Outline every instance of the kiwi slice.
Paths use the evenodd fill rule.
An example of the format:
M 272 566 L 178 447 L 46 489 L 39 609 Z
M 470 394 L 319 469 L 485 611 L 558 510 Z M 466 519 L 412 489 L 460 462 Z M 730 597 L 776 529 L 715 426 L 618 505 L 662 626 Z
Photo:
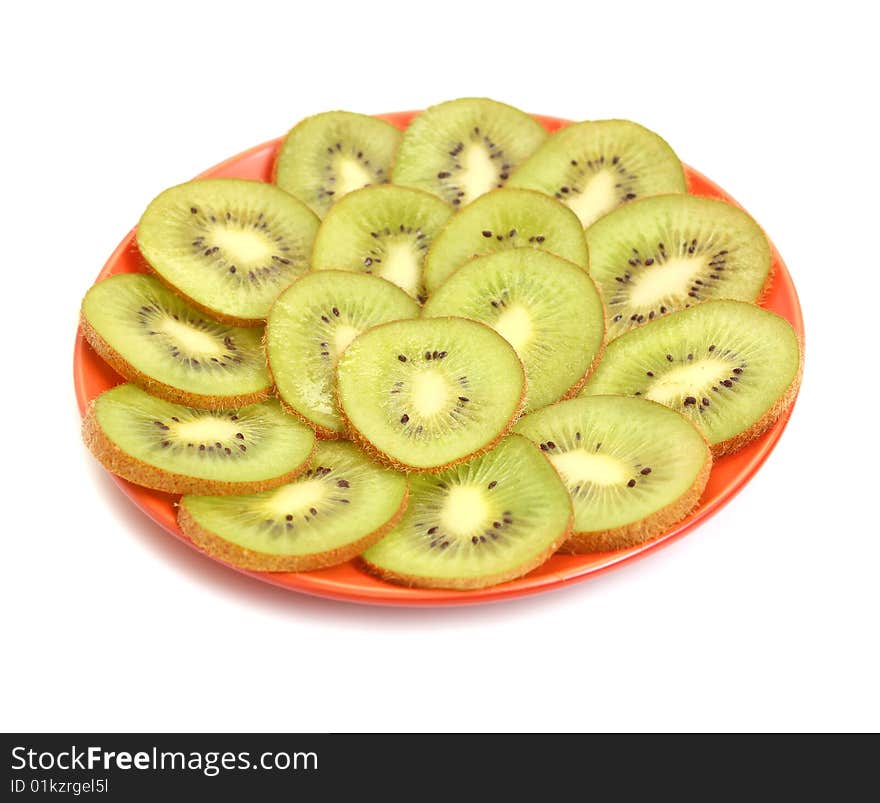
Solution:
M 271 184 L 241 179 L 199 179 L 168 189 L 154 199 L 143 214 L 137 229 L 137 244 L 148 264 L 161 278 L 197 307 L 228 323 L 240 325 L 257 325 L 266 318 L 270 305 L 281 291 L 308 268 L 308 261 L 319 220 L 305 205 Z
M 351 191 L 370 185 L 386 183 L 390 179 L 391 166 L 402 136 L 401 132 L 389 123 L 374 117 L 345 111 L 333 111 L 318 114 L 302 120 L 286 135 L 279 149 L 274 166 L 274 180 L 278 186 L 307 204 L 319 217 L 323 217 L 334 203 Z
M 608 307 L 609 340 L 655 318 L 711 298 L 727 298 L 754 302 L 770 282 L 771 256 L 769 242 L 758 224 L 744 211 L 723 201 L 686 195 L 665 195 L 640 200 L 616 210 L 595 223 L 586 233 L 592 277 L 601 285 Z
M 742 301 L 712 300 L 669 315 L 619 337 L 607 346 L 602 360 L 583 388 L 582 395 L 616 394 L 643 397 L 669 406 L 688 416 L 708 438 L 715 456 L 732 453 L 768 429 L 792 403 L 799 387 L 802 365 L 800 344 L 794 329 L 783 317 Z
M 350 341 L 363 331 L 378 324 L 418 316 L 419 305 L 397 286 L 377 277 L 334 270 L 306 274 L 284 292 L 272 307 L 266 329 L 266 352 L 277 392 L 284 406 L 314 427 L 322 437 L 339 437 L 343 429 L 337 409 L 333 390 L 337 360 Z
M 417 188 L 432 192 L 456 208 L 463 207 L 479 196 L 506 183 L 512 171 L 547 139 L 548 133 L 535 119 L 514 107 L 485 98 L 463 98 L 442 103 L 429 108 L 414 119 L 405 132 L 394 167 L 393 178 L 395 184 Z
M 315 443 L 314 433 L 295 418 L 284 413 L 277 401 L 271 400 L 233 410 L 199 410 L 153 397 L 133 384 L 123 384 L 104 392 L 91 403 L 83 422 L 83 437 L 91 452 L 109 471 L 139 485 L 171 493 L 234 494 L 259 492 L 288 482 L 305 468 Z
M 338 403 L 351 435 L 367 449 L 395 468 L 437 471 L 490 448 L 507 432 L 521 408 L 526 385 L 523 367 L 511 345 L 487 325 L 462 318 L 450 317 L 398 321 L 374 327 L 353 340 L 339 360 L 337 375 Z
M 243 568 L 266 571 L 308 571 L 332 566 L 349 560 L 380 539 L 398 521 L 406 506 L 408 492 L 406 476 L 375 464 L 352 444 L 344 442 L 320 442 L 305 473 L 289 484 L 253 495 L 235 496 L 183 496 L 178 517 L 182 531 L 210 554 Z
M 262 329 L 231 327 L 208 318 L 167 289 L 156 277 L 143 274 L 120 274 L 100 281 L 89 290 L 83 301 L 81 312 L 81 332 L 98 354 L 123 376 L 156 396 L 193 407 L 212 409 L 238 407 L 258 402 L 268 397 L 271 385 L 261 343 Z
M 588 261 L 587 246 L 583 230 L 576 216 L 560 202 L 534 191 L 518 189 L 501 189 L 488 193 L 454 216 L 437 237 L 428 253 L 425 264 L 425 282 L 429 292 L 433 292 L 459 267 L 473 257 L 507 249 L 529 247 L 548 251 L 585 268 Z
M 519 577 L 546 561 L 568 536 L 572 519 L 571 502 L 564 484 L 542 453 L 525 438 L 511 434 L 489 453 L 435 475 L 411 475 L 409 507 L 398 525 L 378 543 L 361 556 L 368 569 L 384 579 L 413 586 L 465 589 L 481 588 Z
M 585 228 L 610 211 L 635 199 L 663 193 L 686 193 L 686 182 L 682 164 L 670 146 L 657 134 L 642 126 L 627 120 L 601 120 L 573 124 L 558 130 L 510 177 L 510 186 L 537 190 L 549 194 L 565 203 L 575 212 Z
M 688 419 L 663 405 L 637 398 L 610 396 L 592 396 L 562 402 L 527 415 L 516 424 L 515 431 L 529 438 L 543 450 L 564 481 L 574 502 L 574 531 L 562 550 L 577 553 L 618 549 L 638 545 L 658 535 L 685 517 L 697 504 L 708 479 L 713 460 L 706 440 Z
M 333 207 L 324 219 L 316 237 L 311 263 L 313 270 L 342 269 L 376 275 L 394 283 L 419 300 L 424 302 L 426 295 L 422 274 L 424 258 L 435 237 L 447 222 L 452 213 L 449 207 L 433 195 L 418 190 L 388 185 L 372 187 L 352 192 Z
M 471 260 L 454 273 L 432 296 L 422 312 L 427 317 L 455 315 L 478 320 L 491 326 L 513 346 L 523 363 L 527 379 L 526 409 L 537 409 L 579 390 L 603 346 L 605 321 L 603 303 L 595 284 L 581 268 L 548 252 L 528 248 L 503 251 Z

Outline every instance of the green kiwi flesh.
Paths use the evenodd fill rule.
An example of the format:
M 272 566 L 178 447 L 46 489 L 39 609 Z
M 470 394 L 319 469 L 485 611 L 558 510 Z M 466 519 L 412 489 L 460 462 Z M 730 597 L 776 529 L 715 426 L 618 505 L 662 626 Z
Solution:
M 734 451 L 765 431 L 794 400 L 801 376 L 801 351 L 797 335 L 788 321 L 776 314 L 745 302 L 715 299 L 663 317 L 619 337 L 607 346 L 602 360 L 583 388 L 582 395 L 635 395 L 667 405 L 689 417 L 707 437 L 716 456 Z
M 603 303 L 593 280 L 578 266 L 552 254 L 535 249 L 519 248 L 476 258 L 459 268 L 431 297 L 423 309 L 424 317 L 459 316 L 481 321 L 492 327 L 512 345 L 523 363 L 527 379 L 526 410 L 542 407 L 578 390 L 603 347 L 605 320 Z
M 554 197 L 568 205 L 577 215 L 585 228 L 608 212 L 635 199 L 663 193 L 684 193 L 687 188 L 682 164 L 669 145 L 655 133 L 633 122 L 625 120 L 602 120 L 572 124 L 557 131 L 527 160 L 511 176 L 509 186 L 538 190 Z
M 389 123 L 374 117 L 345 111 L 333 111 L 315 115 L 302 120 L 285 137 L 279 149 L 274 168 L 274 179 L 278 186 L 307 204 L 317 216 L 323 217 L 333 204 L 352 191 L 366 186 L 387 183 L 390 177 L 392 164 L 402 136 L 401 132 Z
M 424 302 L 426 295 L 422 274 L 425 256 L 434 239 L 452 215 L 451 209 L 434 195 L 414 189 L 386 185 L 365 188 L 351 193 L 336 204 L 325 217 L 316 237 L 311 263 L 313 270 L 342 269 L 376 275 L 394 283 L 415 298 Z
M 608 309 L 610 339 L 656 318 L 712 298 L 754 301 L 761 295 L 770 278 L 771 258 L 769 242 L 761 229 L 747 213 L 723 201 L 686 195 L 665 195 L 640 200 L 616 210 L 595 223 L 586 232 L 590 261 L 590 273 L 602 288 Z
M 318 444 L 307 470 L 291 483 L 258 494 L 237 496 L 184 496 L 180 502 L 179 520 L 183 532 L 207 551 L 243 568 L 272 571 L 305 571 L 327 567 L 349 560 L 377 541 L 399 517 L 406 505 L 407 483 L 405 476 L 375 464 L 351 443 L 326 441 Z
M 402 519 L 392 531 L 361 556 L 368 569 L 385 579 L 413 586 L 461 589 L 481 588 L 519 577 L 546 561 L 567 537 L 571 521 L 571 505 L 567 490 L 549 462 L 533 444 L 518 435 L 510 435 L 489 453 L 435 475 L 410 475 L 410 502 Z
M 144 274 L 121 274 L 99 281 L 86 294 L 81 309 L 83 334 L 100 355 L 129 380 L 167 400 L 205 408 L 228 408 L 258 401 L 268 396 L 271 384 L 263 355 L 261 328 L 232 327 L 209 318 L 185 302 L 153 276 Z
M 547 132 L 535 119 L 514 107 L 485 98 L 461 98 L 431 107 L 417 116 L 406 129 L 394 167 L 393 178 L 395 184 L 418 188 L 434 193 L 457 209 L 466 205 L 482 194 L 505 184 L 512 171 L 547 139 Z
M 161 279 L 198 307 L 229 323 L 241 325 L 257 325 L 265 319 L 271 304 L 282 290 L 308 269 L 308 260 L 320 221 L 304 204 L 273 185 L 257 181 L 234 179 L 198 179 L 166 190 L 154 199 L 143 214 L 137 229 L 137 245 L 149 265 Z
M 506 433 L 520 410 L 526 384 L 522 365 L 510 343 L 486 325 L 462 318 L 450 317 L 398 321 L 377 326 L 354 339 L 339 359 L 337 377 L 338 404 L 352 436 L 381 459 L 402 470 L 438 470 L 486 450 Z
M 540 193 L 519 189 L 499 189 L 485 194 L 453 217 L 436 239 L 428 253 L 425 264 L 425 282 L 429 293 L 433 292 L 462 265 L 473 257 L 515 248 L 534 248 L 551 252 L 582 267 L 586 267 L 588 263 L 587 245 L 581 225 L 574 213 L 561 203 Z
M 374 276 L 327 270 L 306 274 L 283 292 L 272 308 L 266 326 L 266 353 L 277 393 L 285 406 L 313 426 L 325 437 L 339 437 L 343 428 L 336 406 L 334 390 L 336 365 L 340 354 L 357 335 L 375 325 L 395 320 L 418 317 L 419 305 L 396 285 Z
M 538 445 L 562 477 L 572 498 L 574 510 L 574 532 L 564 547 L 566 551 L 595 551 L 633 546 L 661 533 L 686 516 L 696 505 L 707 481 L 712 460 L 708 445 L 696 427 L 684 416 L 659 404 L 636 398 L 609 396 L 591 396 L 562 402 L 535 412 L 521 419 L 514 429 Z
M 198 493 L 225 494 L 257 491 L 283 484 L 305 467 L 315 444 L 314 432 L 296 419 L 285 413 L 277 401 L 271 400 L 233 410 L 199 410 L 153 397 L 134 385 L 123 384 L 101 394 L 91 405 L 84 420 L 84 439 L 96 458 L 109 470 L 137 484 L 172 493 Z

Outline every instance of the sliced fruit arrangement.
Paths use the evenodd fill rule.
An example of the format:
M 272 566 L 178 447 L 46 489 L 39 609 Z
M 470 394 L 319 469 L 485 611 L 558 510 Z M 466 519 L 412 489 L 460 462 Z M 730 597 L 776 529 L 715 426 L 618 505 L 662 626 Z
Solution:
M 333 207 L 324 219 L 316 237 L 311 262 L 312 270 L 343 269 L 376 275 L 396 284 L 412 296 L 423 302 L 427 297 L 422 273 L 425 256 L 434 239 L 452 215 L 451 209 L 434 195 L 418 190 L 388 185 L 365 188 L 351 193 Z
M 147 262 L 160 278 L 193 304 L 217 318 L 236 325 L 257 325 L 266 318 L 271 304 L 280 292 L 306 270 L 319 220 L 305 205 L 276 187 L 262 182 L 236 179 L 198 179 L 166 190 L 150 203 L 138 224 L 137 245 Z
M 609 343 L 601 362 L 583 389 L 583 395 L 612 394 L 639 396 L 666 405 L 688 416 L 708 438 L 716 457 L 736 450 L 763 433 L 792 403 L 799 387 L 802 365 L 800 342 L 790 323 L 778 315 L 748 303 L 726 300 L 709 301 L 659 319 L 624 335 Z
M 81 304 L 81 334 L 127 382 L 95 397 L 84 414 L 83 439 L 103 467 L 134 483 L 179 496 L 179 529 L 208 554 L 250 571 L 307 572 L 352 560 L 376 576 L 405 586 L 475 590 L 523 576 L 557 552 L 584 553 L 637 547 L 668 532 L 698 506 L 715 460 L 760 436 L 795 400 L 802 370 L 801 342 L 789 321 L 757 305 L 771 281 L 771 246 L 758 224 L 733 204 L 687 195 L 683 165 L 663 138 L 628 120 L 571 123 L 549 137 L 543 126 L 516 108 L 484 98 L 466 98 L 437 105 L 415 117 L 405 132 L 379 119 L 340 110 L 308 117 L 288 132 L 273 161 L 273 183 L 238 179 L 198 179 L 168 189 L 148 204 L 135 235 L 147 272 L 112 276 L 91 287 Z
M 638 201 L 616 210 L 591 226 L 587 232 L 591 274 L 602 288 L 608 309 L 610 339 L 656 318 L 712 298 L 727 298 L 752 302 L 760 296 L 770 281 L 771 256 L 769 243 L 762 230 L 747 213 L 723 201 L 684 195 L 663 195 Z
M 353 340 L 339 360 L 337 378 L 338 402 L 350 435 L 382 460 L 399 469 L 437 471 L 491 448 L 509 429 L 521 409 L 525 388 L 524 369 L 512 346 L 489 326 L 462 318 L 449 317 L 398 321 L 374 327 Z
M 91 345 L 118 373 L 156 396 L 194 407 L 212 409 L 240 407 L 268 398 L 271 385 L 261 344 L 263 329 L 234 327 L 214 321 L 188 304 L 154 277 L 146 274 L 123 274 L 104 279 L 92 287 L 84 298 L 81 311 L 81 331 Z
M 370 116 L 343 111 L 335 111 L 318 114 L 300 121 L 286 136 L 278 152 L 274 168 L 274 180 L 279 187 L 307 204 L 318 217 L 323 217 L 334 203 L 350 192 L 370 185 L 386 183 L 390 177 L 391 167 L 402 136 L 401 132 L 391 124 Z
M 686 417 L 657 403 L 635 398 L 608 396 L 593 396 L 565 401 L 530 414 L 517 423 L 515 431 L 529 438 L 543 450 L 562 478 L 572 498 L 575 518 L 573 532 L 561 549 L 574 553 L 614 550 L 644 543 L 680 521 L 696 506 L 709 476 L 712 460 L 707 441 Z
M 601 298 L 593 281 L 580 267 L 548 252 L 519 248 L 473 259 L 455 272 L 432 296 L 422 312 L 425 317 L 460 316 L 478 320 L 491 326 L 513 346 L 523 363 L 527 381 L 525 409 L 537 409 L 578 391 L 599 355 L 604 343 L 605 314 Z
M 315 445 L 315 433 L 295 418 L 284 413 L 277 401 L 271 400 L 234 410 L 211 411 L 194 409 L 155 398 L 133 384 L 123 384 L 101 394 L 89 407 L 83 423 L 84 440 L 96 458 L 110 471 L 137 484 L 171 493 L 233 494 L 257 492 L 284 484 L 299 474 L 305 467 Z
M 547 139 L 547 132 L 534 118 L 515 108 L 486 98 L 464 98 L 439 104 L 424 111 L 409 125 L 402 140 L 393 171 L 393 183 L 426 190 L 437 195 L 456 208 L 463 207 L 481 195 L 505 184 L 513 170 Z
M 381 577 L 413 586 L 461 589 L 480 588 L 518 577 L 544 562 L 567 538 L 572 519 L 571 500 L 559 476 L 539 450 L 523 436 L 511 435 L 489 453 L 436 475 L 411 475 L 409 505 L 399 524 L 386 536 L 362 555 L 367 568 Z
M 374 276 L 327 270 L 306 274 L 285 291 L 273 305 L 266 327 L 266 355 L 278 395 L 285 407 L 314 427 L 322 437 L 340 437 L 343 427 L 337 409 L 334 391 L 336 364 L 340 355 L 352 340 L 363 331 L 382 323 L 419 316 L 419 305 L 396 285 Z
M 379 540 L 398 520 L 406 507 L 408 491 L 405 476 L 377 465 L 351 443 L 323 442 L 318 445 L 306 471 L 290 483 L 262 493 L 240 496 L 183 496 L 179 510 L 179 523 L 184 533 L 209 553 L 243 568 L 267 571 L 306 571 L 328 567 L 351 559 Z
M 677 156 L 663 139 L 647 128 L 627 120 L 603 120 L 578 123 L 563 127 L 552 136 L 510 176 L 509 186 L 537 190 L 548 194 L 567 204 L 577 215 L 585 228 L 610 211 L 635 199 L 663 193 L 685 193 L 686 185 L 683 168 Z
M 516 248 L 533 248 L 548 251 L 583 267 L 588 265 L 588 252 L 583 230 L 576 216 L 560 202 L 532 190 L 502 189 L 488 193 L 454 216 L 436 238 L 426 258 L 424 273 L 425 283 L 429 292 L 433 292 L 462 265 L 475 256 Z

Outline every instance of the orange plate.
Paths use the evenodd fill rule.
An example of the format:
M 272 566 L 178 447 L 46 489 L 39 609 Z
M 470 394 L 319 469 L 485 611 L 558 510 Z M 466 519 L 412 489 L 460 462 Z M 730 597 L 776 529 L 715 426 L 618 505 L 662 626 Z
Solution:
M 311 573 L 273 573 L 236 570 L 260 580 L 295 591 L 353 602 L 402 606 L 462 605 L 505 599 L 549 590 L 586 578 L 639 557 L 678 538 L 710 517 L 738 493 L 765 461 L 779 439 L 790 417 L 790 409 L 768 432 L 737 453 L 716 461 L 699 506 L 690 516 L 663 535 L 644 545 L 615 552 L 573 556 L 557 555 L 523 578 L 482 590 L 462 591 L 411 589 L 386 583 L 364 572 L 353 562 Z M 80 413 L 101 392 L 120 383 L 123 379 L 102 361 L 78 332 L 74 351 L 74 382 Z M 274 157 L 281 140 L 277 139 L 255 147 L 212 168 L 201 175 L 208 177 L 235 177 L 269 181 Z M 173 535 L 198 550 L 176 525 L 175 496 L 143 488 L 114 476 L 122 491 L 148 516 Z M 787 269 L 774 246 L 772 253 L 774 282 L 762 305 L 788 319 L 803 339 L 803 321 L 797 294 Z M 124 238 L 100 272 L 98 280 L 114 274 L 146 271 L 145 265 L 137 249 L 133 230 Z M 688 186 L 690 193 L 736 202 L 719 187 L 693 169 L 686 167 Z M 400 112 L 378 115 L 404 130 L 418 112 Z M 569 122 L 558 118 L 535 116 L 551 133 Z

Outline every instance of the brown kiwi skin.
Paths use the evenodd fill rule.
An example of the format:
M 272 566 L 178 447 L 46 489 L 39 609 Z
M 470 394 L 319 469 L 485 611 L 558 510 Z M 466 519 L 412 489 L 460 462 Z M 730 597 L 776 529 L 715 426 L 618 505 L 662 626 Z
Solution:
M 496 446 L 502 438 L 509 434 L 513 426 L 524 412 L 527 383 L 525 371 L 517 355 L 523 380 L 521 396 L 509 420 L 491 442 L 471 453 L 439 466 L 431 467 L 412 466 L 402 462 L 380 450 L 361 433 L 357 429 L 348 417 L 341 403 L 338 391 L 338 380 L 334 387 L 336 405 L 343 423 L 344 437 L 352 441 L 377 462 L 402 473 L 437 473 L 486 453 Z M 466 319 L 485 327 L 496 334 L 495 330 L 482 322 Z M 442 316 L 431 320 L 443 320 Z M 385 326 L 396 321 L 378 325 Z
M 707 449 L 706 459 L 692 485 L 683 495 L 670 504 L 642 520 L 605 531 L 573 532 L 568 540 L 558 549 L 561 554 L 581 554 L 619 550 L 640 545 L 660 535 L 684 518 L 697 507 L 710 475 L 713 462 L 711 451 Z
M 315 444 L 301 465 L 278 477 L 244 482 L 236 482 L 204 479 L 167 471 L 146 463 L 124 452 L 105 434 L 98 422 L 94 399 L 87 409 L 82 424 L 83 440 L 96 459 L 110 472 L 137 485 L 173 494 L 224 495 L 234 495 L 254 493 L 273 489 L 290 482 L 305 470 L 315 450 Z
M 522 577 L 549 560 L 567 541 L 571 537 L 574 519 L 573 507 L 569 498 L 569 518 L 566 526 L 558 538 L 544 551 L 526 563 L 511 570 L 486 577 L 454 579 L 446 579 L 415 576 L 392 572 L 374 565 L 361 555 L 358 561 L 367 571 L 385 581 L 410 587 L 457 590 L 461 591 L 478 590 Z M 549 459 L 541 452 L 542 457 L 549 463 Z
M 717 443 L 711 446 L 712 453 L 717 458 L 736 452 L 766 432 L 794 402 L 798 394 L 803 374 L 804 358 L 804 349 L 803 340 L 799 336 L 799 365 L 797 373 L 789 386 L 771 407 L 748 429 L 726 440 Z
M 264 389 L 248 394 L 217 396 L 207 395 L 189 392 L 162 382 L 140 371 L 115 350 L 107 342 L 88 321 L 82 313 L 80 319 L 80 332 L 97 354 L 124 378 L 156 397 L 198 409 L 232 409 L 258 403 L 269 398 L 272 388 L 271 377 Z
M 273 572 L 303 572 L 326 568 L 347 562 L 379 541 L 395 526 L 408 506 L 409 492 L 407 487 L 400 505 L 391 518 L 378 529 L 356 541 L 328 551 L 306 555 L 272 555 L 252 550 L 230 542 L 201 527 L 190 514 L 184 501 L 180 504 L 178 512 L 178 524 L 185 535 L 208 554 L 234 566 L 250 570 Z

